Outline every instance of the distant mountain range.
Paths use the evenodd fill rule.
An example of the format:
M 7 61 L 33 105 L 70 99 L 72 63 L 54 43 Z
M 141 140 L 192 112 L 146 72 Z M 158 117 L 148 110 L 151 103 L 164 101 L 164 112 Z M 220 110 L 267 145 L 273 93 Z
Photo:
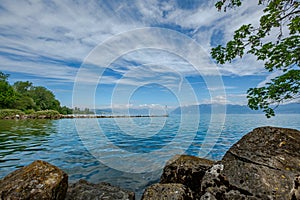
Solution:
M 124 108 L 123 109 L 119 108 L 117 109 L 106 108 L 102 109 L 98 109 L 92 110 L 98 115 L 152 115 L 162 115 L 166 114 L 164 110 L 158 110 L 147 108 L 129 108 L 129 110 Z M 192 105 L 179 107 L 172 111 L 168 111 L 170 115 L 175 114 L 181 114 L 181 112 L 187 114 L 196 114 L 198 108 L 199 109 L 199 113 L 204 114 L 210 114 L 213 106 L 217 114 L 218 113 L 222 112 L 223 105 L 217 104 L 202 104 L 198 105 Z M 248 106 L 244 105 L 238 105 L 226 104 L 226 114 L 263 114 L 262 110 L 251 110 Z M 284 104 L 279 106 L 275 111 L 276 114 L 300 114 L 300 103 L 292 103 L 290 104 Z
M 201 104 L 199 105 L 194 105 L 179 107 L 172 111 L 170 114 L 181 114 L 181 112 L 187 114 L 196 114 L 197 110 L 198 109 L 199 109 L 199 113 L 204 114 L 211 114 L 212 104 Z M 262 114 L 262 110 L 251 110 L 248 106 L 244 105 L 237 105 L 227 104 L 226 107 L 226 114 Z M 278 114 L 300 114 L 300 104 L 298 103 L 293 103 L 289 104 L 283 104 L 276 108 L 275 113 Z M 214 108 L 217 113 L 218 113 L 222 112 L 221 107 L 222 109 L 222 105 L 214 104 Z

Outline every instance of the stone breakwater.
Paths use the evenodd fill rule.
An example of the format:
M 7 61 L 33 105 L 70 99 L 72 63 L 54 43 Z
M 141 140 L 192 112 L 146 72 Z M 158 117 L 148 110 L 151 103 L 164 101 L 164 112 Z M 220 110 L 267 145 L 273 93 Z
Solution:
M 61 120 L 63 118 L 140 118 L 157 117 L 168 117 L 168 115 L 62 115 L 60 116 Z
M 273 127 L 263 127 L 255 129 L 246 135 L 229 149 L 221 161 L 212 161 L 205 159 L 192 156 L 182 155 L 176 156 L 167 162 L 165 166 L 159 183 L 154 184 L 145 189 L 142 198 L 144 200 L 154 200 L 158 199 L 175 200 L 205 199 L 216 200 L 249 199 L 253 200 L 264 199 L 300 200 L 300 131 L 292 129 L 279 128 Z M 81 180 L 73 184 L 68 184 L 68 175 L 55 166 L 43 161 L 36 161 L 31 164 L 13 172 L 0 180 L 0 200 L 9 199 L 60 199 L 75 200 L 86 199 L 135 199 L 134 193 L 111 185 L 107 183 L 102 183 L 96 184 Z
M 46 115 L 38 115 L 40 116 L 32 115 L 17 115 L 9 116 L 2 118 L 5 120 L 15 120 L 22 119 L 20 120 L 29 119 L 67 119 L 86 118 L 140 118 L 159 117 L 167 117 L 170 115 L 96 115 L 91 114 L 87 115 L 56 115 L 52 116 Z

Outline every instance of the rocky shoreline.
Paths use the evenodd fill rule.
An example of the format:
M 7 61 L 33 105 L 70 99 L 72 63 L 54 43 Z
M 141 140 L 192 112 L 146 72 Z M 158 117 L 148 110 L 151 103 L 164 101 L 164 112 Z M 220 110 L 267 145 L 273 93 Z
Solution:
M 145 189 L 142 198 L 144 200 L 160 199 L 173 200 L 205 199 L 216 200 L 222 199 L 226 200 L 239 199 L 269 199 L 300 200 L 300 131 L 294 129 L 290 129 L 273 127 L 261 127 L 255 129 L 246 135 L 229 149 L 220 161 L 211 161 L 206 159 L 185 155 L 180 155 L 176 156 L 167 162 L 165 166 L 159 183 L 154 184 Z M 73 184 L 68 184 L 68 178 L 67 174 L 58 168 L 44 161 L 36 161 L 31 164 L 15 171 L 0 180 L 0 200 L 9 199 L 65 199 L 69 200 L 106 199 L 135 199 L 135 193 L 105 183 L 94 184 L 83 180 Z
M 60 117 L 61 119 L 66 118 L 72 118 L 70 119 L 75 118 L 139 118 L 156 117 L 168 117 L 168 115 L 61 115 Z
M 5 120 L 18 120 L 35 119 L 67 119 L 86 118 L 138 118 L 157 117 L 168 117 L 168 115 L 96 115 L 92 114 L 84 115 L 78 114 L 80 115 L 56 115 L 52 116 L 46 115 L 19 115 L 7 116 L 2 119 Z

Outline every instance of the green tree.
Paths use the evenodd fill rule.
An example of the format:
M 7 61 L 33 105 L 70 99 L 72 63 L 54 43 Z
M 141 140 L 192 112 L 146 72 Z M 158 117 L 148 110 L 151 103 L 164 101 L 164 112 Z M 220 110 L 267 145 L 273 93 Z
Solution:
M 264 68 L 270 72 L 280 71 L 282 75 L 278 76 L 273 79 L 263 87 L 251 88 L 247 91 L 248 105 L 251 109 L 262 109 L 266 116 L 270 117 L 275 115 L 274 109 L 281 103 L 285 101 L 300 98 L 300 69 L 299 71 L 300 55 L 300 2 L 296 0 L 258 0 L 258 5 L 265 5 L 264 14 L 260 19 L 259 27 L 255 27 L 251 24 L 247 24 L 243 25 L 234 32 L 233 39 L 224 46 L 220 45 L 212 49 L 211 56 L 220 64 L 230 62 L 239 57 L 242 57 L 246 54 L 252 54 L 259 60 L 264 61 Z M 225 10 L 241 6 L 242 0 L 223 0 L 218 2 L 214 5 L 220 10 Z
M 0 81 L 7 81 L 7 80 L 9 76 L 9 75 L 4 73 L 0 71 Z
M 32 110 L 36 109 L 36 105 L 34 101 L 31 97 L 23 95 L 18 94 L 17 93 L 16 98 L 13 108 L 24 111 L 31 110 Z
M 24 111 L 32 109 L 36 109 L 36 105 L 34 101 L 30 96 L 30 90 L 33 86 L 32 82 L 26 81 L 18 81 L 13 84 L 13 88 L 14 88 L 17 94 L 16 99 L 14 106 L 14 108 Z
M 16 94 L 13 88 L 8 82 L 7 80 L 9 76 L 8 74 L 4 74 L 3 72 L 0 72 L 0 108 L 12 108 L 16 99 Z
M 32 87 L 29 92 L 30 94 L 30 96 L 34 101 L 36 105 L 36 109 L 39 110 L 49 110 L 47 109 L 57 110 L 57 112 L 60 108 L 60 103 L 57 99 L 56 101 L 54 94 L 50 91 L 44 87 L 40 86 L 36 86 L 38 87 Z
M 60 108 L 59 112 L 64 115 L 71 114 L 73 113 L 73 110 L 72 109 L 65 106 L 64 106 Z
M 9 75 L 4 73 L 0 71 L 0 109 L 5 108 L 12 108 L 20 110 L 27 112 L 31 112 L 43 110 L 55 110 L 63 114 L 72 114 L 72 109 L 65 106 L 61 107 L 60 102 L 56 99 L 54 94 L 49 90 L 44 87 L 40 86 L 33 86 L 33 83 L 28 81 L 19 81 L 15 82 L 12 87 L 8 82 Z
M 13 86 L 16 91 L 17 92 L 22 95 L 27 95 L 27 96 L 29 95 L 29 91 L 33 86 L 32 82 L 27 81 L 23 82 L 25 81 L 18 81 L 14 83 Z

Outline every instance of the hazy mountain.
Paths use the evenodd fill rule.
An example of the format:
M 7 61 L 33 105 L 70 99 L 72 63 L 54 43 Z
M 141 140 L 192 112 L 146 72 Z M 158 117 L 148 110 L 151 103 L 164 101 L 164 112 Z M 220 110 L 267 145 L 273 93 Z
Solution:
M 199 109 L 199 113 L 204 114 L 211 114 L 212 104 L 201 104 L 199 105 L 194 105 L 179 107 L 172 111 L 170 114 L 179 114 L 182 112 L 188 114 L 192 114 L 197 112 L 197 109 Z M 229 114 L 262 114 L 262 111 L 251 110 L 248 106 L 244 105 L 235 105 L 230 104 L 226 105 L 226 113 Z M 300 104 L 298 103 L 290 103 L 292 104 L 288 104 L 280 105 L 275 111 L 276 114 L 300 114 Z M 217 113 L 221 112 L 222 105 L 214 104 L 216 105 L 213 105 Z

